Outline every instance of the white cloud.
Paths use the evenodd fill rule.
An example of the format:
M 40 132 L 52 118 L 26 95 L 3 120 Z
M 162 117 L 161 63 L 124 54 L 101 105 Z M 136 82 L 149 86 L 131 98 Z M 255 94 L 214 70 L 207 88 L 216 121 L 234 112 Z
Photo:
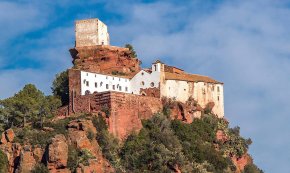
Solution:
M 17 3 L 5 1 L 1 1 L 3 2 L 0 2 L 0 26 L 1 24 L 0 32 L 2 33 L 0 42 L 1 44 L 6 43 L 9 39 L 14 38 L 21 34 L 37 29 L 38 29 L 43 26 L 47 23 L 46 18 L 47 20 L 47 13 L 45 13 L 38 7 L 34 6 L 30 4 Z

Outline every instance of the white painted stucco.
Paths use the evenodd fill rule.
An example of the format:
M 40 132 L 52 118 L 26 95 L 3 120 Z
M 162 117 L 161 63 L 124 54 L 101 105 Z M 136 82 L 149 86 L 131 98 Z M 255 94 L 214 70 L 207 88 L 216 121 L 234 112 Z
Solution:
M 160 79 L 160 71 L 152 71 L 152 73 L 149 73 L 144 70 L 142 70 L 136 74 L 131 80 L 131 89 L 133 94 L 141 94 L 140 91 L 141 87 L 142 89 L 151 88 L 157 88 L 159 87 Z
M 130 80 L 126 78 L 112 76 L 94 73 L 89 72 L 81 71 L 81 94 L 84 95 L 85 95 L 86 91 L 88 91 L 91 93 L 95 92 L 114 91 L 122 92 L 127 93 L 131 93 L 131 89 Z M 108 89 L 107 87 L 108 84 Z
M 223 84 L 216 83 L 200 82 L 192 82 L 180 80 L 165 80 L 163 77 L 163 68 L 161 63 L 154 63 L 152 66 L 151 71 L 143 70 L 139 71 L 134 77 L 130 79 L 126 78 L 113 76 L 81 71 L 81 94 L 85 95 L 87 90 L 90 93 L 96 92 L 113 91 L 136 94 L 137 95 L 141 95 L 141 89 L 154 88 L 160 88 L 160 96 L 163 97 L 171 98 L 177 101 L 185 102 L 191 97 L 198 102 L 201 107 L 205 108 L 209 102 L 214 102 L 215 105 L 212 111 L 220 117 L 224 117 L 224 107 Z

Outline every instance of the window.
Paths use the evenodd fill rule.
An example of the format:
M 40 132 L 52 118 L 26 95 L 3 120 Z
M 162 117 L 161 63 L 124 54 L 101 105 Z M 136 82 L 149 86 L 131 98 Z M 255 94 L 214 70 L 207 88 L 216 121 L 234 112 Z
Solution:
M 106 76 L 106 79 L 108 79 L 108 76 Z
M 100 82 L 100 87 L 102 87 L 103 83 L 104 82 Z
M 119 81 L 121 81 L 121 78 L 119 78 Z
M 88 73 L 86 73 L 86 76 L 88 76 Z
M 144 86 L 145 84 L 144 80 L 143 82 L 142 80 L 141 85 Z
M 186 89 L 183 90 L 186 91 Z
M 111 78 L 114 80 L 114 77 Z
M 122 91 L 122 87 L 120 85 L 119 87 L 119 91 Z
M 141 74 L 143 77 L 144 73 L 144 72 L 142 72 Z
M 87 89 L 85 92 L 85 95 L 89 95 L 90 93 L 89 89 L 88 91 Z
M 97 88 L 97 82 L 95 82 L 95 88 Z
M 220 99 L 218 95 L 217 99 L 219 102 Z
M 128 91 L 128 87 L 125 87 L 125 91 L 127 92 Z
M 85 78 L 83 81 L 84 85 L 86 82 Z
M 89 86 L 89 81 L 86 81 L 86 86 Z
M 212 91 L 214 91 L 215 87 L 213 85 L 212 87 Z
M 115 90 L 115 85 L 112 86 L 113 90 Z
M 109 89 L 109 84 L 106 84 L 106 89 Z
M 95 76 L 96 78 L 96 75 Z
M 157 67 L 158 66 L 154 65 L 154 70 L 157 71 Z
M 152 87 L 154 87 L 154 82 L 151 82 L 150 85 Z
M 220 89 L 218 85 L 217 90 L 219 93 L 220 91 Z

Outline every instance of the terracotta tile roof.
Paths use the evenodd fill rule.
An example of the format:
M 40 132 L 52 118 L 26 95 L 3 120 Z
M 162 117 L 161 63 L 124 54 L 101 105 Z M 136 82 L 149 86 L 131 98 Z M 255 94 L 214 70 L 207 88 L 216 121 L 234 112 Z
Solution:
M 224 83 L 215 80 L 207 76 L 198 75 L 196 74 L 186 74 L 188 73 L 181 74 L 165 72 L 165 79 L 168 80 L 178 80 L 182 81 L 197 82 L 203 82 L 219 84 L 223 84 Z

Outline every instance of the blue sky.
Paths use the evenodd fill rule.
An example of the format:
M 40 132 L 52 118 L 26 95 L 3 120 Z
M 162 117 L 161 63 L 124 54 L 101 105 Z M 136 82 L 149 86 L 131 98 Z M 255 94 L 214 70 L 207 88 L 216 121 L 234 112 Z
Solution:
M 231 126 L 240 126 L 242 135 L 253 140 L 250 151 L 256 164 L 266 172 L 284 173 L 289 172 L 290 148 L 289 127 L 290 116 L 290 1 L 260 0 L 235 0 L 229 1 L 215 0 L 209 1 L 199 0 L 183 1 L 179 0 L 173 1 L 137 1 L 89 0 L 85 1 L 69 0 L 52 1 L 48 0 L 0 0 L 0 98 L 5 98 L 12 95 L 27 83 L 33 83 L 45 93 L 50 94 L 50 86 L 55 74 L 72 66 L 68 49 L 74 47 L 74 20 L 97 17 L 108 25 L 111 38 L 111 45 L 122 46 L 127 43 L 133 44 L 145 67 L 157 58 L 165 62 L 182 68 L 189 72 L 211 76 L 225 83 L 225 107 L 226 117 L 231 122 Z

